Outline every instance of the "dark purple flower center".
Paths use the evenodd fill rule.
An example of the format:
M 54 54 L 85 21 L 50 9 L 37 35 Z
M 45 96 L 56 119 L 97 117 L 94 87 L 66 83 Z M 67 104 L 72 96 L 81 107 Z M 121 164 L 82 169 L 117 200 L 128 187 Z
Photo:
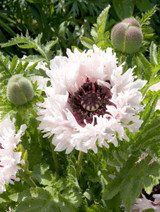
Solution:
M 72 109 L 73 114 L 75 117 L 77 121 L 81 126 L 85 126 L 85 124 L 84 120 L 86 120 L 87 123 L 92 123 L 93 119 L 95 115 L 100 116 L 106 114 L 110 114 L 106 111 L 106 107 L 107 105 L 111 105 L 116 106 L 110 101 L 111 95 L 110 89 L 104 86 L 98 85 L 97 82 L 90 82 L 88 78 L 86 82 L 78 90 L 78 91 L 73 94 L 69 94 L 69 99 L 68 101 Z M 96 124 L 96 120 L 94 118 L 94 124 Z M 108 83 L 110 83 L 109 80 Z
M 0 144 L 0 149 L 4 149 L 1 143 Z
M 155 206 L 160 206 L 160 203 L 159 202 L 155 203 L 154 200 L 155 202 L 156 197 L 153 196 L 156 194 L 160 194 L 160 183 L 156 185 L 153 187 L 151 194 L 150 192 L 150 194 L 146 193 L 147 192 L 143 189 L 142 188 L 142 192 L 139 197 L 140 198 L 144 197 L 142 195 L 142 194 L 149 200 L 150 200 L 152 205 Z
M 100 107 L 101 99 L 99 95 L 93 91 L 90 91 L 86 92 L 82 95 L 81 100 L 81 105 L 84 109 L 88 111 L 93 111 L 91 112 L 95 111 Z

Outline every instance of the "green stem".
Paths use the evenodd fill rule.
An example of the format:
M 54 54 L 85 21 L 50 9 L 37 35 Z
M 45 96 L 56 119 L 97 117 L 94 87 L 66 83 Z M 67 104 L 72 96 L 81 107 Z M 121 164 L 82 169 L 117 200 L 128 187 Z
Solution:
M 48 62 L 49 60 L 48 56 L 45 52 L 41 47 L 41 46 L 37 44 L 37 50 L 43 57 L 44 55 L 44 57 Z
M 78 161 L 77 163 L 76 174 L 78 180 L 79 176 L 79 175 L 81 171 L 81 164 L 84 153 L 80 151 L 78 157 Z
M 52 143 L 50 143 L 51 148 L 52 152 L 52 156 L 54 164 L 55 170 L 57 174 L 58 176 L 59 174 L 59 165 L 56 153 L 54 149 L 54 147 Z
M 121 65 L 125 60 L 126 62 L 126 58 L 123 54 L 121 57 L 120 55 L 119 65 Z
M 37 116 L 37 114 L 33 108 L 29 108 L 29 110 L 34 117 L 36 118 Z
M 36 187 L 36 185 L 32 178 L 29 176 L 25 178 L 25 181 L 32 187 Z
M 32 187 L 36 187 L 36 184 L 35 183 L 29 174 L 24 171 L 20 170 L 22 171 L 19 171 L 20 176 L 21 176 L 26 183 Z

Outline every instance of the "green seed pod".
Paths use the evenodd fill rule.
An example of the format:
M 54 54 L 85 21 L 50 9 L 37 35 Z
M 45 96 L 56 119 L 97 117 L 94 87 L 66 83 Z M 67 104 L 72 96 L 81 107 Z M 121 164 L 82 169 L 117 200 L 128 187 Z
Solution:
M 126 18 L 121 22 L 115 25 L 112 30 L 111 35 L 111 40 L 114 47 L 116 49 L 119 51 L 124 52 L 122 53 L 132 54 L 138 51 L 141 46 L 143 38 L 143 35 L 139 24 L 137 20 L 133 18 Z
M 28 79 L 24 77 L 20 74 L 18 74 L 11 77 L 8 82 L 7 89 L 7 97 L 10 102 L 17 106 L 20 105 L 22 105 L 32 100 L 34 93 L 33 88 L 31 83 Z

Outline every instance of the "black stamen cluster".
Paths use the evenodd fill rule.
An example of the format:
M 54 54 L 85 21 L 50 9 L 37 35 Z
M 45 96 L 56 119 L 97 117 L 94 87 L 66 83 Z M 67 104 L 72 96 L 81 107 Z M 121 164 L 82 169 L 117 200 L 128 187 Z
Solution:
M 115 105 L 110 101 L 111 95 L 110 89 L 104 86 L 98 85 L 97 82 L 90 82 L 88 79 L 87 82 L 82 85 L 81 88 L 77 89 L 79 90 L 73 94 L 69 94 L 69 99 L 68 101 L 72 109 L 73 114 L 80 125 L 85 125 L 84 119 L 88 123 L 92 123 L 93 119 L 93 118 L 95 115 L 99 116 L 103 115 L 102 116 L 107 113 L 106 109 L 106 105 Z M 96 124 L 96 119 L 95 122 L 94 124 Z

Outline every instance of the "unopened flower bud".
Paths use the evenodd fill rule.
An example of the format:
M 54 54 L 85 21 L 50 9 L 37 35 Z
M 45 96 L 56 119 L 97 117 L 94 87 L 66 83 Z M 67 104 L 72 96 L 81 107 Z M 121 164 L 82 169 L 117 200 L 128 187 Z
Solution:
M 33 99 L 34 93 L 33 88 L 31 83 L 28 79 L 24 77 L 20 74 L 18 74 L 11 77 L 8 82 L 7 89 L 7 97 L 9 101 L 15 105 L 22 105 L 28 102 Z
M 121 22 L 115 25 L 112 30 L 111 35 L 111 40 L 114 47 L 116 49 L 119 51 L 124 52 L 122 53 L 132 54 L 138 51 L 141 46 L 143 38 L 143 35 L 139 24 L 137 20 L 133 18 L 126 18 Z

